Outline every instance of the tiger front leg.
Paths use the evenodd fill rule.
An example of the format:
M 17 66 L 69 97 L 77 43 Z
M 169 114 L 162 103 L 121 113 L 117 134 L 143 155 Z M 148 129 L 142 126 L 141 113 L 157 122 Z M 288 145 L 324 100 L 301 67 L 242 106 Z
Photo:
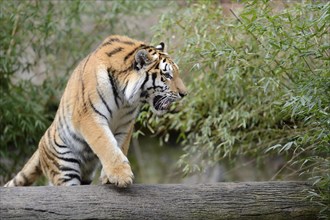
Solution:
M 101 162 L 103 169 L 103 174 L 101 175 L 102 183 L 112 183 L 119 187 L 126 187 L 133 183 L 134 176 L 131 169 L 129 162 L 127 158 L 121 150 L 116 140 L 109 127 L 106 126 L 97 119 L 92 119 L 94 120 L 81 121 L 82 125 L 80 129 L 83 136 L 95 154 L 97 155 Z
M 134 121 L 132 121 L 132 123 L 128 125 L 128 126 L 124 128 L 125 131 L 129 131 L 127 133 L 123 132 L 119 134 L 118 133 L 115 137 L 119 145 L 120 147 L 121 145 L 121 150 L 125 156 L 127 156 L 130 143 L 134 126 Z M 110 182 L 111 182 L 107 176 L 103 168 L 102 167 L 100 178 L 102 184 L 106 184 Z

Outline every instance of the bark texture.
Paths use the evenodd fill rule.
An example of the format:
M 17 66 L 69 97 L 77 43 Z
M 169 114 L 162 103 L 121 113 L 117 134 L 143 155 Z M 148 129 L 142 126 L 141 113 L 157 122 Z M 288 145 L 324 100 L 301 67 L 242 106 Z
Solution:
M 110 185 L 97 185 L 66 187 L 28 187 L 6 188 L 0 187 L 0 219 L 167 219 L 245 219 L 315 219 L 320 209 L 319 206 L 306 200 L 307 190 L 312 188 L 309 184 L 302 182 L 246 182 L 242 183 L 226 183 L 191 185 L 174 184 L 158 185 L 145 185 L 133 184 L 130 188 L 120 189 Z

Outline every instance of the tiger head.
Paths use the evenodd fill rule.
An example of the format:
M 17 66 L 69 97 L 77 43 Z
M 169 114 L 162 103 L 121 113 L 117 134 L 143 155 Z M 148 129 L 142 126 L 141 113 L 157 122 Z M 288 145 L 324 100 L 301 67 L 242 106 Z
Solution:
M 140 101 L 149 103 L 153 112 L 159 115 L 166 113 L 169 109 L 172 103 L 183 98 L 187 94 L 187 90 L 181 79 L 179 75 L 179 71 L 178 67 L 168 54 L 164 52 L 165 43 L 160 43 L 157 47 L 152 47 L 148 46 L 137 51 L 135 55 L 135 59 L 134 68 L 138 73 L 143 75 L 143 79 L 141 86 Z

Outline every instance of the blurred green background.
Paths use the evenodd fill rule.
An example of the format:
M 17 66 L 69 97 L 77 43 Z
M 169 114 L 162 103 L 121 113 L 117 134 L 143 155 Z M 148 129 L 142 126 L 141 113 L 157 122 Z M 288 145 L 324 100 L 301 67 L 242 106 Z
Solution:
M 133 1 L 1 1 L 0 23 L 2 28 L 0 35 L 1 44 L 0 77 L 0 184 L 4 183 L 20 169 L 35 149 L 40 138 L 53 119 L 66 82 L 77 63 L 96 47 L 107 35 L 120 34 L 155 44 L 164 41 L 170 54 L 177 62 L 181 70 L 181 75 L 189 89 L 189 95 L 175 107 L 181 109 L 180 113 L 156 117 L 145 106 L 139 116 L 129 155 L 137 183 L 205 183 L 223 181 L 245 181 L 300 180 L 310 181 L 318 188 L 310 193 L 310 198 L 323 197 L 325 210 L 329 205 L 330 169 L 330 60 L 330 4 L 326 1 L 194 1 L 149 1 L 145 0 Z

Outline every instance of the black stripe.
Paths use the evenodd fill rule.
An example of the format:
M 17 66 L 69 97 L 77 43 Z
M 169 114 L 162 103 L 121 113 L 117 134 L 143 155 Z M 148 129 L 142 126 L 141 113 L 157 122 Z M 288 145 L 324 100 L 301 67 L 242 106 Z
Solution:
M 68 142 L 66 136 L 65 127 L 62 119 L 61 114 L 59 114 L 58 125 L 57 130 L 59 134 L 60 139 L 64 142 Z M 64 138 L 63 136 L 64 133 Z M 67 125 L 66 127 L 68 127 Z
M 53 139 L 56 146 L 62 149 L 68 149 L 68 150 L 64 152 L 59 152 L 54 146 L 55 151 L 59 154 L 63 155 L 69 153 L 71 153 L 71 151 L 67 146 L 58 144 L 57 140 L 56 142 L 55 133 L 54 135 L 54 139 Z
M 155 81 L 157 77 L 157 73 L 152 73 L 152 84 L 154 88 L 156 87 L 155 82 Z
M 60 117 L 59 121 L 61 129 L 62 127 L 63 129 L 64 136 L 68 136 L 67 135 L 73 138 L 74 140 L 74 141 L 78 142 L 82 144 L 85 144 L 85 142 L 74 134 L 69 128 L 69 126 L 65 123 L 63 123 L 63 121 L 61 117 Z M 63 138 L 66 142 L 70 142 L 72 146 L 73 145 L 76 143 L 70 141 L 65 137 L 61 137 L 62 140 Z M 66 130 L 67 132 L 64 131 Z
M 132 74 L 128 74 L 131 72 L 126 72 L 124 78 L 123 77 L 122 81 L 127 83 L 127 82 L 130 80 L 126 78 L 130 78 L 128 77 Z M 122 73 L 122 72 L 121 71 L 121 73 Z
M 112 57 L 111 56 L 116 54 L 117 53 L 121 52 L 123 49 L 122 47 L 119 47 L 111 51 L 106 53 L 108 57 Z
M 113 135 L 116 136 L 123 135 L 127 135 L 127 133 L 125 132 L 117 132 Z
M 60 173 L 54 170 L 50 170 L 50 173 L 52 177 L 53 177 L 60 174 Z
M 86 146 L 87 144 L 84 140 L 78 137 L 77 135 L 70 131 L 70 133 L 69 133 L 72 138 L 76 141 L 81 143 L 81 144 Z
M 126 73 L 130 73 L 133 69 L 134 68 L 134 64 L 131 65 L 125 69 L 118 72 L 118 74 Z
M 61 155 L 71 152 L 69 151 L 63 152 L 63 153 L 58 151 L 56 148 L 56 147 L 53 146 L 53 142 L 52 141 L 53 139 L 51 138 L 50 129 L 47 130 L 48 143 L 49 147 L 52 147 L 53 151 L 54 149 L 57 154 L 61 154 Z M 57 144 L 55 140 L 54 140 L 56 145 L 58 146 L 62 146 L 61 147 L 63 146 Z M 55 139 L 55 134 L 54 137 Z
M 64 155 L 69 153 L 73 153 L 69 150 L 65 151 L 66 152 L 61 152 L 56 149 L 56 147 L 53 147 L 53 148 L 56 152 L 57 154 Z
M 90 106 L 91 106 L 95 113 L 99 114 L 101 116 L 107 121 L 108 121 L 108 118 L 99 111 L 96 109 L 91 100 L 90 97 L 88 97 Z
M 41 156 L 40 155 L 40 167 L 43 167 L 43 170 L 49 170 L 49 165 L 45 162 L 46 160 L 46 158 L 45 158 Z M 40 154 L 41 155 L 42 155 L 42 150 L 43 149 L 39 150 Z
M 70 167 L 61 166 L 60 169 L 62 171 L 70 171 L 71 172 L 72 171 L 77 173 L 80 174 L 80 171 Z
M 144 98 L 142 97 L 146 98 L 148 96 L 148 92 L 146 91 L 142 91 L 140 95 L 140 98 Z
M 55 165 L 59 167 L 59 163 L 58 165 L 57 161 L 54 160 L 54 157 L 51 157 L 46 150 L 43 150 L 44 154 L 45 154 L 49 161 L 52 161 L 56 163 Z
M 78 160 L 74 158 L 66 157 L 64 157 L 57 155 L 50 151 L 50 152 L 52 155 L 60 160 L 67 161 L 65 162 L 75 163 L 79 165 L 80 165 L 81 162 Z M 49 159 L 53 161 L 56 167 L 60 170 L 61 165 L 58 165 L 60 164 L 56 162 L 53 158 L 51 159 L 50 154 L 49 156 L 47 151 L 44 151 L 46 155 Z
M 31 176 L 40 175 L 41 173 L 41 169 L 40 171 L 38 167 L 36 167 L 36 170 L 32 172 L 31 171 Z
M 121 41 L 119 42 L 127 45 L 135 45 L 135 43 L 131 41 Z
M 71 179 L 63 178 L 63 182 L 67 182 L 73 179 L 76 179 L 80 181 L 78 182 L 81 182 L 81 178 L 80 175 L 74 174 L 66 174 L 63 176 L 68 177 Z
M 128 120 L 129 121 L 122 123 L 124 124 L 119 125 L 118 128 L 124 127 L 131 123 L 133 120 L 134 119 L 132 119 Z
M 55 155 L 58 159 L 68 162 L 72 163 L 76 163 L 76 164 L 80 165 L 80 161 L 74 158 L 60 157 L 62 156 Z
M 51 146 L 52 146 L 51 139 L 50 129 L 48 129 L 47 132 L 47 136 L 46 135 L 45 138 L 47 137 L 48 138 L 48 145 Z
M 148 70 L 145 71 L 147 72 L 151 71 L 153 69 L 157 66 L 159 66 L 159 62 L 155 62 L 151 67 L 150 66 Z
M 127 82 L 125 84 L 124 88 L 122 89 L 122 93 L 125 93 L 125 91 L 128 85 L 129 81 L 128 79 Z
M 162 89 L 164 88 L 161 86 L 152 86 L 154 87 L 149 87 L 145 90 L 156 90 L 157 88 Z
M 44 153 L 50 162 L 51 161 L 59 170 L 60 168 L 60 164 L 55 160 L 54 156 L 55 157 L 58 157 L 56 155 L 51 152 L 54 157 L 52 157 L 51 158 L 51 154 L 50 156 L 46 150 L 44 150 Z M 57 174 L 58 174 L 58 173 L 56 170 Z
M 141 45 L 134 49 L 124 57 L 124 62 L 125 62 L 139 49 L 145 49 L 146 47 L 146 45 L 142 44 Z
M 60 148 L 69 148 L 67 146 L 58 144 L 57 140 L 56 142 L 55 134 L 54 133 L 54 138 L 53 139 L 56 146 Z
M 119 105 L 118 103 L 117 96 L 120 100 L 120 98 L 118 94 L 117 88 L 113 78 L 111 74 L 111 72 L 110 68 L 107 69 L 108 73 L 109 81 L 110 81 L 114 97 L 115 102 L 118 109 Z
M 124 62 L 128 61 L 126 60 L 128 59 L 140 48 L 138 47 L 134 49 L 124 57 Z
M 112 111 L 105 100 L 103 96 L 99 90 L 98 88 L 97 91 L 97 92 L 99 96 L 100 97 L 102 102 L 105 106 L 110 114 L 110 117 L 112 117 Z
M 60 113 L 59 118 L 60 127 L 67 130 L 68 134 L 69 135 L 76 141 L 82 144 L 82 145 L 86 145 L 86 142 L 82 139 L 77 136 L 73 131 L 71 131 L 68 125 L 61 116 L 63 115 L 65 115 L 64 110 L 64 108 L 62 108 L 62 115 Z M 66 141 L 68 140 L 66 139 L 65 139 Z
M 85 95 L 85 87 L 84 82 L 81 76 L 82 93 L 81 95 L 82 97 L 83 106 L 82 110 L 83 112 L 87 112 L 87 104 L 86 103 L 84 93 Z
M 119 42 L 119 39 L 117 38 L 112 38 L 110 39 L 106 42 L 101 45 L 101 47 L 108 46 L 106 45 L 111 45 L 113 41 L 114 42 Z
M 85 66 L 86 67 L 88 61 L 89 61 L 91 54 L 89 54 L 87 58 L 85 63 L 84 64 L 82 72 L 86 71 L 85 70 Z
M 128 45 L 135 45 L 135 43 L 131 41 L 121 41 L 117 38 L 112 38 L 110 39 L 106 42 L 101 45 L 101 47 L 107 46 L 112 44 L 112 42 L 117 42 Z
M 23 182 L 23 186 L 28 186 L 32 184 L 30 182 L 24 173 L 21 173 L 21 175 L 23 179 L 24 183 Z
M 83 111 L 86 112 L 87 110 L 87 106 L 85 100 L 84 93 L 85 95 L 85 85 L 83 80 L 83 76 L 82 75 L 85 71 L 86 66 L 90 58 L 91 54 L 87 57 L 87 58 L 86 62 L 84 64 L 81 75 L 80 74 L 80 79 L 82 87 L 82 92 L 81 96 L 82 94 L 83 104 L 83 108 L 84 106 Z
M 125 116 L 132 115 L 136 110 L 136 108 L 133 108 L 133 109 L 125 114 Z
M 164 69 L 163 68 L 163 72 L 164 70 L 165 72 L 168 65 L 166 62 Z

